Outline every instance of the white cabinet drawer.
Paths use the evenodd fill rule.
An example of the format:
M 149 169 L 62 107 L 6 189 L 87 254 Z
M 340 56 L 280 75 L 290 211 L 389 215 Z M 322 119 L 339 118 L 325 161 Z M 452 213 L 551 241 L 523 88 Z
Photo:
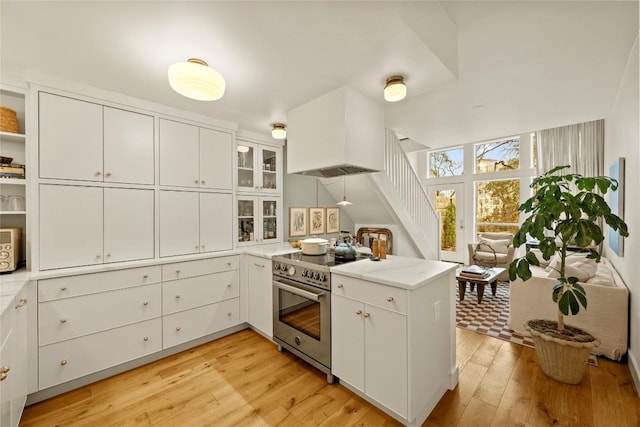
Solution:
M 162 277 L 164 281 L 173 280 L 202 275 L 232 270 L 237 270 L 239 267 L 239 256 L 230 256 L 228 257 L 223 257 L 201 260 L 178 263 L 168 264 L 162 266 Z
M 39 386 L 40 390 L 96 372 L 162 350 L 161 334 L 162 320 L 158 318 L 58 343 L 39 347 Z
M 43 302 L 38 304 L 39 316 L 39 345 L 44 345 L 132 323 L 161 316 L 161 284 L 153 284 L 125 289 L 53 301 Z
M 163 314 L 167 314 L 185 310 L 208 304 L 239 297 L 239 269 L 225 272 L 187 278 L 185 279 L 164 282 L 162 286 L 163 308 Z
M 337 274 L 332 274 L 332 293 L 361 301 L 368 304 L 405 314 L 407 313 L 407 290 L 365 281 L 358 279 L 344 276 Z
M 95 293 L 139 285 L 143 285 L 161 282 L 161 270 L 160 266 L 145 267 L 98 273 L 41 280 L 38 281 L 38 298 L 39 302 Z
M 239 298 L 237 298 L 181 312 L 168 315 L 163 317 L 163 348 L 167 348 L 204 336 L 239 324 Z

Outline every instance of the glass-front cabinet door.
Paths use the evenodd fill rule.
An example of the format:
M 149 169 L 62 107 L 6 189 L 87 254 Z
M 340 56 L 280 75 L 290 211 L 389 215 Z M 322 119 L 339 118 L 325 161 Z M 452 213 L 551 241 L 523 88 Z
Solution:
M 238 210 L 237 214 L 238 230 L 237 240 L 239 244 L 248 244 L 255 243 L 256 239 L 255 227 L 256 225 L 256 220 L 255 216 L 256 212 L 257 198 L 253 198 L 238 198 Z
M 255 169 L 257 146 L 254 144 L 247 143 L 239 140 L 237 146 L 237 187 L 239 191 L 256 191 L 258 188 L 258 184 L 256 178 Z
M 237 202 L 238 208 L 237 217 L 237 241 L 239 246 L 266 243 L 274 243 L 282 240 L 282 228 L 279 218 L 281 218 L 281 201 L 279 197 L 238 196 Z
M 279 192 L 278 173 L 281 167 L 278 153 L 278 149 L 267 147 L 261 147 L 260 151 L 261 155 L 261 181 L 260 190 L 268 192 Z

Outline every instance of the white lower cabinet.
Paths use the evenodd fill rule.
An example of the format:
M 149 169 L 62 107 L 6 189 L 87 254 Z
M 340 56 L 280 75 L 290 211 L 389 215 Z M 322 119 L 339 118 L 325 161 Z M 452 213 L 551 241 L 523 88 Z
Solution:
M 355 388 L 383 404 L 401 416 L 407 417 L 407 320 L 405 315 L 337 295 L 332 293 L 332 373 Z
M 269 338 L 273 338 L 273 312 L 272 269 L 271 260 L 255 256 L 246 256 L 247 277 L 248 305 L 248 323 L 253 327 Z
M 154 353 L 162 349 L 162 322 L 160 317 L 142 322 L 89 335 L 40 347 L 39 352 L 39 388 L 44 389 L 59 384 L 129 361 Z
M 27 372 L 26 368 L 27 350 L 27 304 L 26 287 L 16 296 L 13 303 L 8 306 L 0 318 L 0 426 L 17 427 L 25 404 L 27 393 Z
M 167 315 L 163 317 L 163 338 L 164 348 L 167 348 L 208 335 L 239 324 L 239 298 L 224 301 L 172 314 Z

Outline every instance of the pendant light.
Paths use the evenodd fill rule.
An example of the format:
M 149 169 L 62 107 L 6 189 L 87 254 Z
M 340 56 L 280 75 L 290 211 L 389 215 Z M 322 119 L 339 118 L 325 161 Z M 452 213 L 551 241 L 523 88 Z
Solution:
M 353 204 L 347 200 L 346 195 L 346 177 L 347 176 L 343 177 L 343 200 L 337 203 L 337 205 L 342 206 L 347 206 Z
M 405 98 L 407 93 L 407 89 L 405 83 L 404 85 L 403 76 L 396 75 L 388 77 L 386 83 L 384 90 L 384 99 L 389 102 L 396 102 L 401 100 Z
M 286 125 L 282 123 L 274 123 L 272 126 L 272 138 L 277 139 L 281 140 L 286 138 Z
M 168 77 L 170 85 L 177 93 L 189 98 L 202 101 L 212 101 L 220 99 L 224 95 L 226 84 L 224 78 L 216 71 L 209 67 L 205 61 L 195 58 L 190 58 L 186 62 L 182 62 L 171 65 L 168 70 Z

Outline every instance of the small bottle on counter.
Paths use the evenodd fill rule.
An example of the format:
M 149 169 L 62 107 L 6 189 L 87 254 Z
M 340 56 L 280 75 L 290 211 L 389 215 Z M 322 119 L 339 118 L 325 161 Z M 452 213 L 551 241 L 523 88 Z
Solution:
M 379 257 L 381 259 L 386 259 L 386 240 L 380 240 Z
M 372 248 L 371 246 L 372 251 L 372 255 L 373 257 L 377 257 L 379 256 L 379 252 L 378 239 L 374 239 L 376 238 L 372 239 Z

